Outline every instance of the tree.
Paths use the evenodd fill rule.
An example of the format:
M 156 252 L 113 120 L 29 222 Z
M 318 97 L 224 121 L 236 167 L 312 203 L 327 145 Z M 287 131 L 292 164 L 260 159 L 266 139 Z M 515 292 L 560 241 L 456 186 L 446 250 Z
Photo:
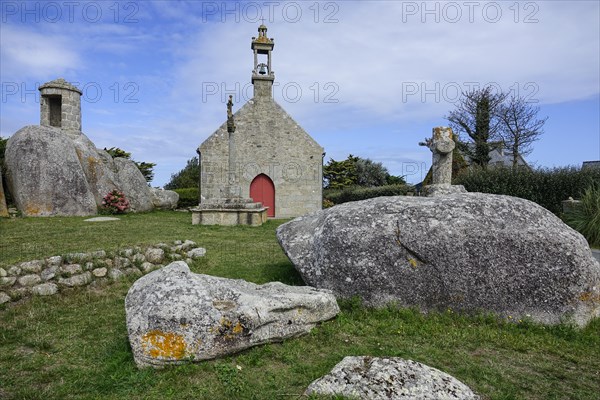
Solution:
M 151 182 L 154 177 L 153 169 L 156 165 L 155 163 L 139 162 L 131 159 L 131 153 L 125 151 L 119 148 L 111 147 L 110 149 L 104 148 L 105 151 L 108 152 L 111 157 L 116 158 L 120 157 L 128 159 L 133 161 L 144 177 L 147 182 Z
M 357 183 L 358 177 L 356 163 L 359 157 L 355 157 L 350 154 L 346 160 L 340 161 L 336 161 L 331 158 L 329 162 L 323 167 L 323 173 L 324 187 L 332 189 L 341 189 L 345 187 L 354 185 Z
M 370 159 L 354 156 L 350 154 L 346 160 L 338 161 L 332 159 L 323 167 L 324 188 L 331 189 L 342 189 L 349 186 L 375 187 L 390 184 L 404 184 L 406 183 L 403 177 L 390 175 L 386 167 L 380 162 L 375 162 Z
M 369 159 L 358 158 L 356 161 L 357 179 L 357 185 L 367 187 L 384 186 L 387 182 L 387 178 L 389 175 L 387 168 L 380 162 L 375 162 Z
M 501 122 L 500 133 L 502 139 L 506 147 L 512 151 L 512 162 L 513 168 L 517 167 L 519 155 L 523 156 L 531 153 L 533 142 L 537 141 L 543 132 L 543 127 L 548 118 L 537 119 L 537 115 L 540 108 L 527 102 L 521 97 L 512 96 L 509 100 L 501 105 L 498 109 L 498 117 Z
M 498 110 L 507 95 L 500 93 L 494 93 L 492 87 L 489 86 L 482 89 L 474 89 L 468 92 L 463 92 L 455 110 L 451 111 L 446 118 L 450 123 L 450 125 L 457 134 L 466 134 L 471 139 L 472 143 L 467 143 L 463 141 L 457 143 L 459 149 L 471 159 L 473 163 L 485 168 L 490 160 L 489 154 L 490 150 L 489 140 L 500 138 L 499 129 L 500 125 L 498 117 Z
M 200 170 L 198 157 L 193 157 L 192 159 L 188 160 L 185 167 L 181 170 L 175 174 L 171 174 L 171 179 L 164 187 L 169 190 L 189 188 L 199 188 Z

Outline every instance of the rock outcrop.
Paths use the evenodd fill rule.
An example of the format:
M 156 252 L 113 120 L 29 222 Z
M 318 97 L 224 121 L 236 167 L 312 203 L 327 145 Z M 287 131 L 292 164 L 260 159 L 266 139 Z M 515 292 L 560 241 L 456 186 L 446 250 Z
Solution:
M 81 216 L 97 214 L 97 204 L 92 193 L 72 142 L 67 134 L 56 128 L 37 126 L 26 126 L 9 138 L 5 153 L 5 160 L 7 179 L 9 190 L 18 209 L 26 216 L 44 216 L 65 215 Z
M 179 200 L 179 194 L 175 191 L 153 188 L 151 188 L 152 194 L 152 200 L 153 206 L 157 209 L 171 210 L 176 208 Z
M 342 396 L 359 399 L 380 400 L 413 399 L 428 400 L 449 400 L 453 399 L 468 400 L 480 399 L 470 388 L 455 378 L 439 370 L 411 360 L 406 360 L 399 358 L 384 358 L 356 357 L 348 356 L 336 365 L 329 374 L 312 382 L 306 391 L 305 395 Z
M 468 312 L 492 312 L 508 318 L 529 318 L 542 323 L 555 324 L 567 319 L 584 326 L 592 317 L 600 315 L 600 264 L 594 259 L 585 239 L 547 210 L 532 202 L 515 197 L 474 193 L 466 193 L 436 197 L 385 197 L 344 204 L 298 218 L 279 227 L 277 233 L 280 244 L 307 284 L 319 288 L 330 289 L 339 297 L 346 298 L 359 295 L 368 306 L 381 306 L 390 302 L 423 310 L 452 309 Z
M 136 281 L 127 294 L 125 304 L 128 334 L 135 361 L 139 367 L 151 366 L 158 367 L 168 364 L 205 360 L 237 352 L 250 347 L 264 343 L 278 341 L 308 333 L 317 323 L 333 318 L 339 311 L 335 298 L 329 291 L 305 287 L 288 286 L 278 282 L 258 285 L 241 280 L 235 280 L 191 273 L 186 263 L 178 261 L 145 276 Z
M 113 158 L 105 151 L 97 149 L 91 140 L 82 133 L 46 126 L 26 126 L 18 131 L 9 139 L 6 150 L 7 179 L 10 191 L 18 208 L 27 216 L 80 215 L 94 215 L 102 202 L 103 197 L 112 190 L 117 189 L 124 193 L 129 201 L 131 211 L 149 211 L 156 207 L 165 208 L 175 208 L 171 205 L 179 199 L 175 192 L 166 191 L 158 197 L 155 190 L 151 189 L 133 161 L 122 158 Z

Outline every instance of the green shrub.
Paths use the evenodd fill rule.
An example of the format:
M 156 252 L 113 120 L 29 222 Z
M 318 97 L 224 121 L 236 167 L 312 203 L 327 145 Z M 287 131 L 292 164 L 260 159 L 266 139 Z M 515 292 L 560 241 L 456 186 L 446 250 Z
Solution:
M 199 203 L 199 188 L 184 188 L 182 189 L 174 189 L 175 192 L 179 194 L 178 208 L 180 208 L 197 206 Z
M 509 195 L 526 199 L 533 201 L 557 215 L 562 214 L 562 202 L 570 197 L 577 199 L 583 195 L 587 187 L 594 182 L 600 182 L 600 170 L 591 168 L 583 170 L 577 167 L 541 168 L 533 170 L 522 168 L 517 169 L 498 167 L 485 170 L 472 167 L 458 175 L 452 184 L 464 185 L 467 191 Z
M 566 223 L 579 232 L 586 238 L 590 246 L 600 247 L 600 184 L 595 183 L 587 188 L 580 201 L 579 205 L 575 207 L 569 212 L 564 215 L 564 219 Z
M 340 190 L 324 190 L 324 199 L 336 204 L 341 204 L 346 202 L 363 200 L 376 197 L 405 195 L 410 191 L 412 191 L 412 187 L 408 185 L 387 185 L 383 186 L 373 187 L 368 188 L 364 187 L 350 187 Z

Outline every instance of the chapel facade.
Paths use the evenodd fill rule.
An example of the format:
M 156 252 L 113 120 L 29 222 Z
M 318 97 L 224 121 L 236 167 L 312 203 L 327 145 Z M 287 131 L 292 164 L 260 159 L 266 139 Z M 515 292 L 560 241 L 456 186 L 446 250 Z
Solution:
M 275 77 L 272 67 L 272 52 L 275 40 L 267 37 L 267 26 L 261 25 L 258 29 L 258 37 L 253 37 L 251 43 L 254 59 L 254 65 L 251 76 L 254 92 L 253 97 L 229 118 L 229 124 L 235 123 L 234 129 L 225 122 L 198 147 L 201 171 L 200 186 L 201 202 L 232 198 L 250 198 L 268 207 L 268 217 L 287 218 L 296 217 L 322 208 L 322 169 L 324 150 L 272 97 L 272 88 Z

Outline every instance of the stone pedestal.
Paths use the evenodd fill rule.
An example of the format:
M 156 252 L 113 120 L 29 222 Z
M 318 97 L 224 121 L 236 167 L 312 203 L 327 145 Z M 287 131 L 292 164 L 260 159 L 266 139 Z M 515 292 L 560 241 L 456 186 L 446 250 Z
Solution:
M 466 193 L 466 189 L 461 185 L 439 184 L 433 184 L 424 187 L 424 194 L 428 197 L 433 197 L 449 195 L 453 194 Z
M 192 215 L 192 225 L 220 225 L 229 226 L 240 225 L 259 226 L 267 221 L 267 208 L 260 203 L 253 202 L 253 199 L 244 199 L 239 198 L 235 199 L 212 199 L 202 202 L 198 207 L 191 209 Z

